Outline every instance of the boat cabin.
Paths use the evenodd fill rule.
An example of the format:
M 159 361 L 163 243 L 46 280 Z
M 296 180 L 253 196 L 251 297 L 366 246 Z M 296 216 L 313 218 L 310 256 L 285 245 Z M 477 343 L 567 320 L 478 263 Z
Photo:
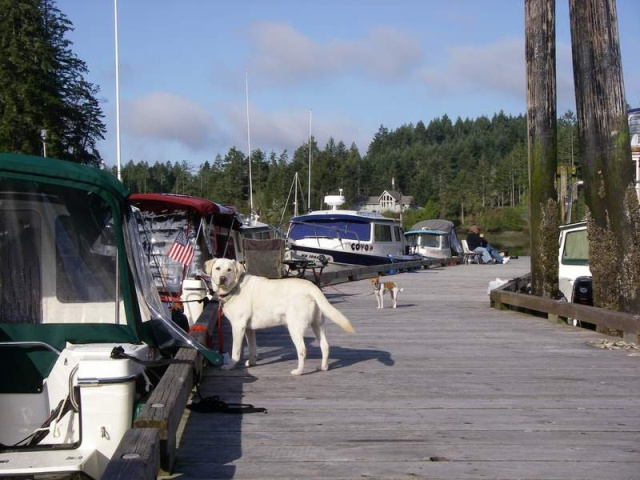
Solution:
M 149 193 L 147 194 L 133 194 L 129 197 L 133 205 L 140 209 L 141 217 L 140 233 L 149 261 L 155 285 L 160 293 L 162 301 L 171 309 L 180 308 L 180 303 L 188 321 L 190 328 L 203 311 L 204 300 L 208 295 L 207 286 L 202 276 L 206 260 L 216 257 L 235 258 L 235 245 L 233 232 L 239 230 L 241 224 L 235 212 L 231 209 L 202 198 L 182 195 Z
M 443 259 L 452 259 L 451 246 L 449 240 L 449 233 L 439 230 L 424 229 L 422 230 L 412 230 L 405 232 L 405 236 L 408 248 L 410 253 L 417 254 L 425 257 Z
M 194 341 L 177 329 L 160 303 L 138 233 L 138 225 L 125 188 L 112 174 L 94 168 L 54 159 L 12 154 L 0 154 L 0 363 L 6 368 L 0 386 L 0 478 L 99 478 L 127 429 L 131 427 L 136 406 L 153 387 L 144 362 L 160 358 L 162 350 L 180 346 L 196 346 Z M 209 361 L 221 363 L 220 355 L 208 352 Z M 198 344 L 199 351 L 207 352 L 206 348 Z

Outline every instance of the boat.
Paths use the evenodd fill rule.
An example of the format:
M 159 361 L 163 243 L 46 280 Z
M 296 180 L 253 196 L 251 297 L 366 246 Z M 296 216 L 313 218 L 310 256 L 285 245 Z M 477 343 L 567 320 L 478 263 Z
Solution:
M 252 215 L 249 217 L 239 213 L 240 227 L 239 232 L 240 238 L 244 239 L 267 240 L 281 237 L 276 228 L 269 224 L 260 221 L 256 215 Z
M 179 322 L 182 312 L 186 318 L 188 325 L 183 321 L 183 327 L 188 330 L 197 321 L 207 301 L 211 299 L 204 274 L 204 261 L 216 257 L 236 258 L 237 233 L 243 224 L 234 210 L 206 199 L 193 196 L 163 193 L 137 193 L 130 196 L 131 203 L 140 209 L 143 221 L 140 226 L 140 231 L 148 258 L 155 284 L 163 302 Z
M 154 387 L 158 362 L 171 362 L 171 352 L 182 346 L 196 348 L 213 364 L 222 365 L 222 356 L 197 343 L 174 324 L 159 300 L 139 235 L 137 216 L 128 199 L 128 191 L 110 172 L 56 159 L 14 154 L 0 154 L 0 342 L 0 360 L 5 369 L 0 382 L 0 478 L 100 478 L 125 433 L 132 425 L 136 412 Z
M 341 190 L 339 195 L 329 195 L 324 197 L 324 202 L 332 208 L 327 210 L 315 211 L 291 218 L 286 238 L 289 250 L 295 256 L 323 262 L 362 265 L 374 265 L 419 259 L 419 256 L 408 253 L 400 220 L 386 217 L 376 212 L 337 209 L 346 202 Z
M 404 233 L 409 248 L 409 252 L 430 258 L 450 260 L 454 257 L 462 257 L 463 253 L 463 249 L 458 239 L 453 221 L 440 219 L 432 219 L 416 223 L 410 230 Z

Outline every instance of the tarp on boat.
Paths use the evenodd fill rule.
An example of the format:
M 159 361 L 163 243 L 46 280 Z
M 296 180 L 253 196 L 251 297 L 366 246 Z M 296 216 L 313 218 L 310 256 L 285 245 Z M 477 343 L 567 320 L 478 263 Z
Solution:
M 111 173 L 79 164 L 50 158 L 15 154 L 0 154 L 0 257 L 2 264 L 0 271 L 0 338 L 13 332 L 5 341 L 14 341 L 27 327 L 31 333 L 40 331 L 43 337 L 31 339 L 41 341 L 56 337 L 61 345 L 67 341 L 74 343 L 145 342 L 163 349 L 184 346 L 194 346 L 213 363 L 222 364 L 221 356 L 199 344 L 176 327 L 161 304 L 138 233 L 138 224 L 129 201 L 129 192 Z
M 168 210 L 174 210 L 180 207 L 196 211 L 201 217 L 213 217 L 215 224 L 229 228 L 240 229 L 241 223 L 238 214 L 234 209 L 228 207 L 203 198 L 185 195 L 162 193 L 136 193 L 129 196 L 132 203 L 143 210 L 159 213 Z
M 442 219 L 431 219 L 418 222 L 410 230 L 437 230 L 445 232 L 448 235 L 450 247 L 454 256 L 463 256 L 463 249 L 457 235 L 454 223 L 448 220 Z

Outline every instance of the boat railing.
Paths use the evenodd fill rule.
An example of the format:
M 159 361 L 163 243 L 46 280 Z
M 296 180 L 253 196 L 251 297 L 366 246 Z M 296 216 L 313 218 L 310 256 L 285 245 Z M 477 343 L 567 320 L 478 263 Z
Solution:
M 24 347 L 28 348 L 35 347 L 39 347 L 44 349 L 49 350 L 59 356 L 61 352 L 57 349 L 47 343 L 39 341 L 2 341 L 0 343 L 0 347 Z

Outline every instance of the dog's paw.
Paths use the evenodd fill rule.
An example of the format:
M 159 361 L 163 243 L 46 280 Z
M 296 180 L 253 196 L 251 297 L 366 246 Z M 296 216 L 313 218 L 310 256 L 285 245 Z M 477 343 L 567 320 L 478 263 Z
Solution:
M 304 369 L 295 369 L 290 372 L 292 376 L 300 376 L 302 374 L 303 370 Z
M 329 366 L 327 365 L 321 365 L 316 368 L 317 371 L 327 371 L 329 368 Z
M 257 364 L 256 360 L 252 360 L 248 359 L 245 363 L 245 367 L 247 367 L 247 368 L 255 366 Z

